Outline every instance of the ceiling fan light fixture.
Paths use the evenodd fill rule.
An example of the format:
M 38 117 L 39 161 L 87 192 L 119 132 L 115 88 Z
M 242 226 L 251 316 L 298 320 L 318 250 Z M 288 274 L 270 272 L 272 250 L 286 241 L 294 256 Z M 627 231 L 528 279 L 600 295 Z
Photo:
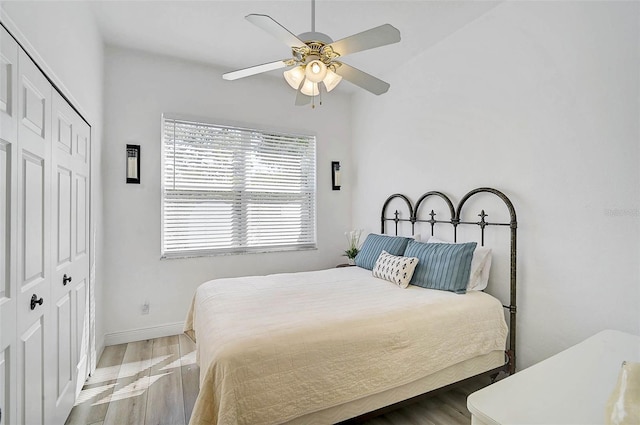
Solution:
M 310 64 L 305 65 L 300 65 L 283 72 L 283 75 L 288 84 L 295 90 L 297 91 L 304 78 L 306 79 L 301 90 L 302 94 L 309 96 L 317 96 L 319 92 L 318 84 L 308 77 Z M 342 77 L 325 66 L 325 77 L 317 82 L 324 82 L 327 92 L 331 91 L 339 84 L 342 79 Z
M 304 66 L 300 65 L 292 68 L 288 70 L 283 73 L 284 77 L 287 82 L 294 90 L 298 90 L 300 84 L 305 76 L 305 70 Z
M 324 80 L 327 73 L 327 66 L 321 61 L 316 59 L 308 63 L 306 66 L 305 72 L 306 78 L 314 83 L 318 83 Z
M 318 84 L 313 82 L 309 80 L 306 80 L 303 85 L 301 90 L 300 90 L 302 94 L 309 96 L 318 96 L 319 94 Z
M 329 69 L 328 69 L 325 77 L 323 81 L 325 85 L 327 92 L 329 92 L 335 88 L 340 82 L 342 79 L 342 77 L 336 73 Z

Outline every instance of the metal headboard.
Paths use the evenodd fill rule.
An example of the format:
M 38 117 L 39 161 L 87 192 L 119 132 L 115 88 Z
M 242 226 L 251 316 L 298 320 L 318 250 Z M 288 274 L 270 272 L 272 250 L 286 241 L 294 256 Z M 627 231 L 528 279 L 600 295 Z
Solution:
M 507 365 L 509 374 L 515 373 L 516 361 L 516 295 L 517 221 L 515 209 L 508 197 L 498 190 L 485 187 L 472 190 L 461 199 L 456 208 L 448 196 L 441 192 L 435 191 L 428 192 L 421 196 L 413 207 L 411 201 L 403 194 L 393 194 L 386 200 L 382 208 L 381 219 L 381 233 L 386 234 L 385 227 L 387 221 L 395 222 L 395 234 L 398 235 L 398 223 L 403 222 L 411 222 L 411 233 L 415 235 L 415 223 L 429 223 L 431 228 L 431 235 L 434 236 L 434 227 L 436 223 L 452 224 L 454 232 L 454 242 L 457 242 L 457 230 L 459 225 L 478 225 L 481 230 L 481 245 L 484 246 L 485 227 L 490 226 L 510 226 L 510 304 L 502 306 L 509 311 L 509 347 L 506 351 L 508 359 Z M 479 215 L 480 221 L 461 221 L 462 208 L 469 199 L 479 193 L 487 193 L 495 195 L 505 203 L 510 215 L 510 222 L 491 222 L 484 220 L 488 216 L 483 208 Z M 430 219 L 418 219 L 418 213 L 424 200 L 433 196 L 442 198 L 448 206 L 451 219 L 445 220 L 436 219 L 436 214 L 433 209 L 429 214 Z M 406 203 L 409 213 L 409 218 L 401 218 L 398 209 L 394 213 L 394 217 L 386 217 L 386 210 L 391 201 L 397 198 L 402 200 Z

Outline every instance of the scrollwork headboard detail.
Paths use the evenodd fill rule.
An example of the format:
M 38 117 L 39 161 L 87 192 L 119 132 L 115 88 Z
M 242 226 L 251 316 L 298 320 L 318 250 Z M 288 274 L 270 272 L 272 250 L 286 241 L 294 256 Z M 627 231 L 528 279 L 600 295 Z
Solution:
M 509 347 L 506 351 L 508 359 L 507 367 L 509 375 L 515 373 L 516 361 L 516 315 L 517 311 L 516 300 L 517 219 L 515 209 L 509 198 L 502 192 L 493 188 L 481 187 L 470 191 L 462 198 L 455 208 L 453 203 L 449 197 L 440 191 L 431 191 L 424 194 L 417 201 L 414 207 L 407 196 L 400 194 L 394 194 L 387 198 L 382 208 L 381 221 L 381 233 L 386 233 L 386 224 L 389 220 L 395 223 L 395 234 L 398 235 L 398 223 L 408 221 L 411 225 L 411 231 L 414 235 L 416 223 L 429 223 L 431 230 L 431 235 L 434 236 L 434 226 L 439 223 L 453 225 L 453 241 L 457 242 L 457 230 L 459 225 L 478 225 L 481 230 L 481 245 L 484 246 L 485 228 L 489 226 L 508 226 L 510 230 L 510 304 L 502 306 L 509 311 Z M 462 221 L 462 208 L 470 198 L 479 193 L 487 193 L 495 195 L 502 200 L 509 210 L 510 222 L 492 222 L 484 220 L 488 216 L 483 208 L 479 213 L 480 221 Z M 449 210 L 450 219 L 436 219 L 436 213 L 432 209 L 429 214 L 430 219 L 418 219 L 418 213 L 423 202 L 430 197 L 439 197 L 445 202 Z M 409 213 L 409 218 L 400 218 L 400 213 L 397 209 L 393 214 L 393 217 L 387 217 L 387 207 L 397 197 L 406 203 Z

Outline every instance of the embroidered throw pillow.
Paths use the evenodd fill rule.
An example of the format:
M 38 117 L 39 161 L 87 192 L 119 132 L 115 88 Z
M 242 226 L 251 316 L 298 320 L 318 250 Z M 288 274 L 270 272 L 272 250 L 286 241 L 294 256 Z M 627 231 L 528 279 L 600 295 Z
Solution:
M 418 258 L 412 257 L 394 256 L 383 250 L 376 262 L 372 272 L 374 277 L 382 278 L 396 284 L 397 285 L 404 289 L 407 288 L 412 277 L 415 269 L 418 263 Z

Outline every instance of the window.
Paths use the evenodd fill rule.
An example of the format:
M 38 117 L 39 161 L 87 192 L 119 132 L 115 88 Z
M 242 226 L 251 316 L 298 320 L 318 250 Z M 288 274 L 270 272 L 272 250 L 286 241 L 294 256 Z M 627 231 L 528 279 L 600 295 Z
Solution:
M 162 252 L 165 257 L 178 257 L 228 253 L 256 252 L 316 248 L 315 213 L 315 136 L 297 135 L 211 124 L 163 117 L 163 217 Z

